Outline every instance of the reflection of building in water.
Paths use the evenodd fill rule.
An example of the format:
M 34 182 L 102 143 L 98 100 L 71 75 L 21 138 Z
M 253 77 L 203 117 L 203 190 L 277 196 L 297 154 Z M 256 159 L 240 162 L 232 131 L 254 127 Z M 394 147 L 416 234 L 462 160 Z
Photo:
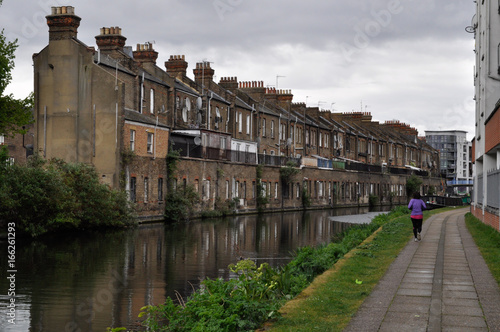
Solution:
M 32 286 L 31 326 L 33 331 L 102 331 L 108 327 L 129 326 L 138 324 L 140 308 L 146 305 L 163 303 L 167 295 L 175 299 L 176 290 L 184 298 L 198 287 L 201 278 L 229 278 L 228 264 L 237 262 L 241 257 L 254 259 L 259 264 L 266 262 L 275 267 L 287 263 L 298 247 L 313 246 L 330 241 L 333 235 L 345 229 L 346 224 L 334 222 L 330 217 L 330 211 L 315 211 L 304 213 L 273 214 L 262 216 L 243 216 L 221 220 L 193 222 L 179 225 L 144 225 L 128 232 L 95 235 L 86 239 L 74 239 L 50 246 L 37 246 L 24 253 L 25 271 L 34 271 L 29 280 L 22 283 Z
M 163 269 L 165 256 L 163 225 L 142 227 L 140 231 L 133 232 L 132 236 L 125 236 L 121 233 L 100 236 L 81 247 L 76 245 L 65 247 L 65 251 L 57 252 L 49 257 L 57 259 L 57 265 L 50 266 L 50 275 L 33 276 L 35 282 L 32 299 L 31 318 L 31 331 L 102 331 L 109 326 L 124 326 L 131 322 L 137 322 L 141 306 L 163 303 L 165 299 L 165 282 Z M 37 280 L 42 279 L 43 285 Z M 41 266 L 33 269 L 41 269 Z

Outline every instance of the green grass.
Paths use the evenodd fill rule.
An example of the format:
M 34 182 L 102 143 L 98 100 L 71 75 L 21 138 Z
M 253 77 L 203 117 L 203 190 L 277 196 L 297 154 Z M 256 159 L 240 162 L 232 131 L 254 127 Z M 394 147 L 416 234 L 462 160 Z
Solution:
M 268 327 L 271 331 L 342 331 L 347 325 L 362 303 L 385 273 L 390 265 L 412 237 L 412 224 L 408 214 L 394 219 L 386 224 L 367 240 L 350 253 L 330 270 L 317 278 L 314 283 L 294 300 L 287 303 L 281 310 L 283 316 Z M 454 208 L 445 208 L 424 212 L 425 219 L 434 214 L 447 211 Z
M 484 259 L 500 288 L 500 233 L 492 227 L 485 224 L 471 214 L 471 213 L 467 213 L 465 217 L 465 221 L 469 231 L 470 232 Z

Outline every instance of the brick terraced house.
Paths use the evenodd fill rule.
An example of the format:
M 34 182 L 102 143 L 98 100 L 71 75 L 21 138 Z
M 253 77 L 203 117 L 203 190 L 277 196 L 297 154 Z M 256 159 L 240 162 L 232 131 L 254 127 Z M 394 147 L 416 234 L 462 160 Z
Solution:
M 49 44 L 33 57 L 35 101 L 34 151 L 45 158 L 57 157 L 72 162 L 82 162 L 94 165 L 103 182 L 112 187 L 126 190 L 141 219 L 162 219 L 168 179 L 173 179 L 175 187 L 191 185 L 200 196 L 198 211 L 215 209 L 221 204 L 236 202 L 237 212 L 257 211 L 258 197 L 264 195 L 266 200 L 260 208 L 267 210 L 303 209 L 305 194 L 314 208 L 369 205 L 370 197 L 376 197 L 379 204 L 405 204 L 407 200 L 405 186 L 407 178 L 413 173 L 423 177 L 423 195 L 431 188 L 436 192 L 443 191 L 439 177 L 439 153 L 424 141 L 419 140 L 417 131 L 409 125 L 397 121 L 375 122 L 369 112 L 334 113 L 293 101 L 292 91 L 265 87 L 263 81 L 238 81 L 237 77 L 224 77 L 215 83 L 215 70 L 209 62 L 196 63 L 191 79 L 187 74 L 188 65 L 184 55 L 170 55 L 163 69 L 156 64 L 159 55 L 149 43 L 128 47 L 120 27 L 103 27 L 95 38 L 97 48 L 85 44 L 76 37 L 81 20 L 71 6 L 53 7 L 47 18 L 49 29 Z M 167 174 L 166 158 L 170 149 L 177 150 L 181 157 L 176 174 Z M 299 174 L 285 181 L 280 175 L 280 168 L 293 164 L 300 169 Z M 258 175 L 257 168 L 264 170 Z

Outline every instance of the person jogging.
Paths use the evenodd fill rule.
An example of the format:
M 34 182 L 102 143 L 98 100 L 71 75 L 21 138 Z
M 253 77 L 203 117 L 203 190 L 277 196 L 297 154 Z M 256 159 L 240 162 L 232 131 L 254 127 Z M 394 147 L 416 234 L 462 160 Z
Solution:
M 421 241 L 421 234 L 423 218 L 423 210 L 427 208 L 425 202 L 422 200 L 419 192 L 415 192 L 413 195 L 413 199 L 411 199 L 407 207 L 412 210 L 411 215 L 411 220 L 413 225 L 414 241 Z

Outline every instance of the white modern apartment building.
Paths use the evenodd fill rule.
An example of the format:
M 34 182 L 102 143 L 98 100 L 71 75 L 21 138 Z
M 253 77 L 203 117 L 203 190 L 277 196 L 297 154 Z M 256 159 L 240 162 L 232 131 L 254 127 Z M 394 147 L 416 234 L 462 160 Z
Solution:
M 472 20 L 471 26 L 465 29 L 469 32 L 474 33 L 476 62 L 474 70 L 475 102 L 475 136 L 473 140 L 474 184 L 471 212 L 484 222 L 499 230 L 500 186 L 500 60 L 500 3 L 496 0 L 476 0 L 477 11 Z
M 442 177 L 446 180 L 447 194 L 454 195 L 466 195 L 470 193 L 473 184 L 472 163 L 472 142 L 468 141 L 466 136 L 467 132 L 458 130 L 449 130 L 447 131 L 425 131 L 426 140 L 429 145 L 440 151 L 440 169 Z

